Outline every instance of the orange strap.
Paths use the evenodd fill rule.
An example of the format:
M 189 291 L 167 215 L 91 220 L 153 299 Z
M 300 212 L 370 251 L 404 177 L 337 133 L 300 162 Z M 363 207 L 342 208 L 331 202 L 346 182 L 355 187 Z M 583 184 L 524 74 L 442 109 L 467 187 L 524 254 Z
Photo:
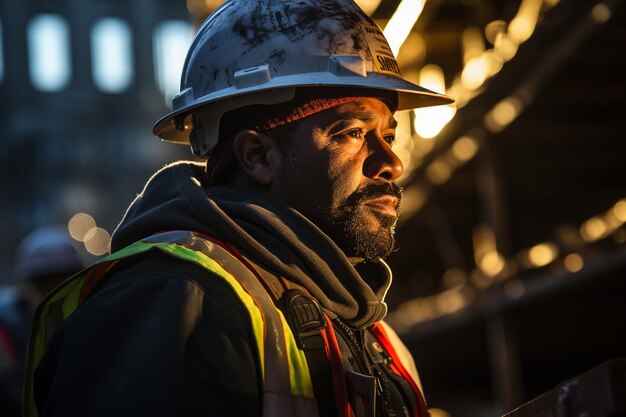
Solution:
M 337 406 L 340 417 L 350 417 L 354 416 L 349 400 L 341 353 L 331 321 L 328 316 L 324 314 L 328 326 L 321 332 L 325 342 L 326 354 L 329 359 L 330 363 L 333 380 L 333 384 Z
M 410 385 L 416 396 L 417 400 L 416 407 L 413 414 L 417 417 L 429 417 L 424 398 L 416 383 L 413 379 L 400 360 L 398 355 L 385 330 L 380 323 L 376 323 L 369 328 L 370 331 L 379 342 L 392 359 L 392 363 L 396 365 L 391 369 L 397 369 L 397 373 L 405 379 Z

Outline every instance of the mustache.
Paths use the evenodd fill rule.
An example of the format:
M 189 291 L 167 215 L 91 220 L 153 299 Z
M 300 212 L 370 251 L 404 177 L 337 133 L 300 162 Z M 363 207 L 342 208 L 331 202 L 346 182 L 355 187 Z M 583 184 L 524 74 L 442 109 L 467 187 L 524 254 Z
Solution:
M 396 206 L 396 210 L 399 208 L 402 197 L 402 188 L 394 182 L 377 182 L 368 185 L 359 190 L 356 191 L 351 197 L 352 202 L 357 204 L 367 200 L 388 196 L 392 196 L 397 198 L 398 202 Z

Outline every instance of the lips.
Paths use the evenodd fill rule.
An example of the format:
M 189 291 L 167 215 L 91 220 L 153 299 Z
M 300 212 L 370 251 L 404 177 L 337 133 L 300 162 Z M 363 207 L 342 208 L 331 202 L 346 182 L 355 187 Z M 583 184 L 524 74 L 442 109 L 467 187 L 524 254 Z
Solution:
M 390 195 L 384 196 L 364 201 L 364 205 L 375 209 L 380 212 L 390 216 L 397 217 L 398 198 Z

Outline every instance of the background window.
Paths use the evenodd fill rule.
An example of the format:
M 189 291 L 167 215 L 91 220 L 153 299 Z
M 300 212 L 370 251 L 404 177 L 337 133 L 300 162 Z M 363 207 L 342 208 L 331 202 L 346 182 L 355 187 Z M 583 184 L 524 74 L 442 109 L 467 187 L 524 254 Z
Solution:
M 131 44 L 131 32 L 128 24 L 120 18 L 108 18 L 99 19 L 93 27 L 91 33 L 91 54 L 93 79 L 96 86 L 103 91 L 114 93 L 121 92 L 129 87 L 133 77 L 133 70 Z
M 69 30 L 66 22 L 62 17 L 52 14 L 42 14 L 33 18 L 28 27 L 28 35 L 29 74 L 34 87 L 43 91 L 59 91 L 67 85 L 71 77 L 71 71 L 69 39 Z
M 179 92 L 180 80 L 181 73 L 187 50 L 191 42 L 193 35 L 191 26 L 188 22 L 184 21 L 173 20 L 164 22 L 158 25 L 154 33 L 154 48 L 155 76 L 158 88 L 164 94 L 166 102 L 170 107 L 172 97 Z
M 4 60 L 3 53 L 4 55 L 3 46 L 3 42 L 2 23 L 0 20 L 0 82 L 2 82 L 4 75 Z

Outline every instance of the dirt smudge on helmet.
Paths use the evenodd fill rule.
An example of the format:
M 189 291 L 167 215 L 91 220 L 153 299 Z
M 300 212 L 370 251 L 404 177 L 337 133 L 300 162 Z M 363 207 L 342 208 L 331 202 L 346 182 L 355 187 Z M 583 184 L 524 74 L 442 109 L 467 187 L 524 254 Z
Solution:
M 346 29 L 352 29 L 365 20 L 372 21 L 369 17 L 361 11 L 354 8 L 347 8 L 340 2 L 331 2 L 320 0 L 311 0 L 307 2 L 293 2 L 278 0 L 264 2 L 250 1 L 240 2 L 240 7 L 248 8 L 248 12 L 236 20 L 232 26 L 233 32 L 244 39 L 247 45 L 251 48 L 272 40 L 275 36 L 285 36 L 291 43 L 313 34 L 320 40 L 325 40 L 330 53 L 337 49 L 337 44 L 344 44 L 346 40 L 337 35 L 342 31 L 330 30 L 329 26 L 339 25 Z M 361 39 L 357 40 L 352 37 L 353 42 L 364 42 Z

